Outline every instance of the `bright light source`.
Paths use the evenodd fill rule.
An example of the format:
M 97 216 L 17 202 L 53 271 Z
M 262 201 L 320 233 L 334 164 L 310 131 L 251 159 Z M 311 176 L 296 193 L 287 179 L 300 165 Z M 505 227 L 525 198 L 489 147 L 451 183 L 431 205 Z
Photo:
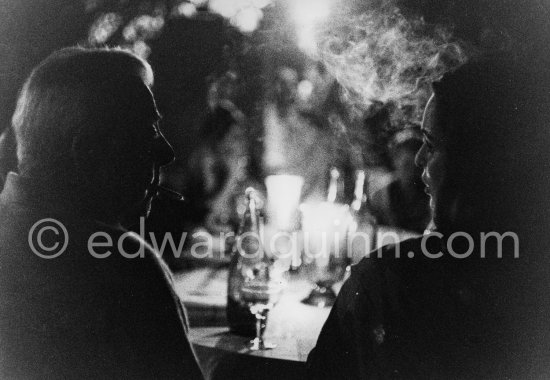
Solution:
M 327 18 L 330 14 L 330 10 L 331 0 L 300 0 L 292 3 L 292 15 L 297 26 L 298 46 L 309 55 L 314 56 L 317 51 L 317 42 L 315 34 L 315 27 L 317 23 Z
M 311 25 L 316 22 L 324 19 L 328 17 L 330 13 L 330 0 L 298 0 L 293 2 L 293 16 L 296 23 L 300 25 Z
M 235 16 L 239 10 L 240 2 L 235 0 L 210 0 L 209 5 L 210 10 L 221 15 L 223 17 L 227 18 L 231 18 Z
M 312 26 L 300 26 L 297 31 L 298 35 L 298 46 L 305 52 L 311 55 L 315 55 L 317 51 L 317 42 L 315 36 L 315 32 Z
M 265 181 L 267 190 L 267 211 L 269 223 L 273 226 L 282 231 L 290 231 L 295 227 L 298 208 L 301 195 L 302 186 L 304 181 L 302 177 L 293 175 L 271 175 L 266 177 Z
M 249 7 L 241 10 L 232 18 L 231 23 L 235 26 L 241 31 L 245 33 L 250 33 L 257 29 L 260 21 L 263 16 L 263 12 L 256 8 Z
M 304 251 L 307 257 L 315 259 L 317 265 L 322 267 L 328 265 L 331 252 L 336 252 L 345 247 L 346 232 L 353 223 L 353 217 L 349 210 L 349 205 L 337 204 L 329 202 L 323 202 L 321 203 L 305 203 L 300 205 L 302 231 L 304 235 Z

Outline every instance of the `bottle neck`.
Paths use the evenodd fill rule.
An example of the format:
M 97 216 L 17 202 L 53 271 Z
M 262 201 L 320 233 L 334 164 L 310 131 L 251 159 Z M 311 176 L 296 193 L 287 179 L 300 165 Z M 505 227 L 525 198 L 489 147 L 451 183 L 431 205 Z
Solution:
M 355 179 L 354 196 L 354 200 L 352 201 L 351 208 L 353 212 L 358 213 L 362 207 L 364 202 L 366 201 L 366 196 L 364 191 L 365 177 L 366 179 L 364 170 L 357 170 L 356 173 Z
M 343 203 L 344 197 L 344 185 L 341 177 L 340 172 L 337 168 L 332 168 L 330 171 L 330 179 L 329 186 L 327 194 L 327 202 L 332 203 Z

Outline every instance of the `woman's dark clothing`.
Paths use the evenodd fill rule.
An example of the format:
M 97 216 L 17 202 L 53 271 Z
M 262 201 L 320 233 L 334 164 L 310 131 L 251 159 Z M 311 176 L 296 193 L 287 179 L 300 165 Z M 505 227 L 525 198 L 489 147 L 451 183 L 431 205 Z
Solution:
M 529 357 L 529 326 L 524 323 L 534 309 L 527 305 L 520 261 L 513 258 L 497 259 L 478 259 L 473 252 L 469 259 L 455 259 L 446 254 L 440 259 L 431 259 L 422 254 L 422 237 L 382 248 L 379 255 L 376 251 L 353 267 L 351 276 L 344 285 L 320 335 L 316 346 L 307 359 L 310 379 L 484 379 L 533 378 L 541 375 L 541 370 L 529 364 L 534 357 Z M 441 251 L 441 239 L 431 236 L 427 241 L 428 253 L 432 255 Z

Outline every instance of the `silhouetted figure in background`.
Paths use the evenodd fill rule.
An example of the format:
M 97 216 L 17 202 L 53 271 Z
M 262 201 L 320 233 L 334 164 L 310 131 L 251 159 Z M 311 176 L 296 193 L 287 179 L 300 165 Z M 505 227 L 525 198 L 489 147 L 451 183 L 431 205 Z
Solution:
M 249 176 L 248 171 L 248 145 L 244 115 L 230 102 L 224 102 L 213 109 L 202 124 L 198 139 L 199 143 L 190 157 L 188 163 L 189 169 L 185 194 L 194 205 L 193 213 L 196 224 L 203 226 L 208 230 L 214 233 L 222 231 L 228 232 L 234 230 L 238 224 L 237 205 L 237 198 L 244 193 L 244 183 Z
M 159 117 L 151 91 L 153 76 L 150 65 L 133 54 L 116 50 L 90 50 L 71 48 L 54 53 L 35 69 L 23 87 L 13 119 L 17 140 L 19 174 L 10 173 L 0 199 L 0 322 L 0 378 L 202 378 L 201 373 L 186 335 L 187 326 L 183 306 L 173 291 L 170 274 L 157 255 L 143 240 L 123 227 L 148 212 L 150 202 L 157 191 L 159 167 L 173 161 L 173 150 L 156 127 Z
M 328 115 L 320 105 L 314 102 L 320 99 L 301 98 L 298 89 L 299 78 L 297 73 L 294 69 L 287 67 L 279 67 L 273 75 L 270 88 L 266 95 L 266 100 L 263 106 L 264 149 L 262 160 L 264 170 L 267 175 L 287 174 L 300 176 L 305 180 L 302 189 L 302 201 L 307 202 L 318 202 L 326 199 L 331 167 L 338 167 L 347 184 L 345 189 L 349 194 L 350 202 L 353 191 L 353 168 L 350 168 L 349 155 L 347 148 L 330 124 Z M 311 93 L 316 92 L 314 86 Z

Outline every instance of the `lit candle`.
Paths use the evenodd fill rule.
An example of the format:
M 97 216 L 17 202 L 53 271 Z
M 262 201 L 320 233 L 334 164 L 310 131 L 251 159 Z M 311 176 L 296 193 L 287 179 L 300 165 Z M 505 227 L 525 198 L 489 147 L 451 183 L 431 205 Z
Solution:
M 267 196 L 267 213 L 268 223 L 280 231 L 293 231 L 297 228 L 298 207 L 300 200 L 303 183 L 303 177 L 292 175 L 271 175 L 266 178 Z
M 304 252 L 308 261 L 315 261 L 318 267 L 322 267 L 327 266 L 331 255 L 338 257 L 345 252 L 346 238 L 352 226 L 353 218 L 347 205 L 328 202 L 324 202 L 317 204 L 303 204 L 299 207 L 302 213 L 302 230 L 303 236 Z

